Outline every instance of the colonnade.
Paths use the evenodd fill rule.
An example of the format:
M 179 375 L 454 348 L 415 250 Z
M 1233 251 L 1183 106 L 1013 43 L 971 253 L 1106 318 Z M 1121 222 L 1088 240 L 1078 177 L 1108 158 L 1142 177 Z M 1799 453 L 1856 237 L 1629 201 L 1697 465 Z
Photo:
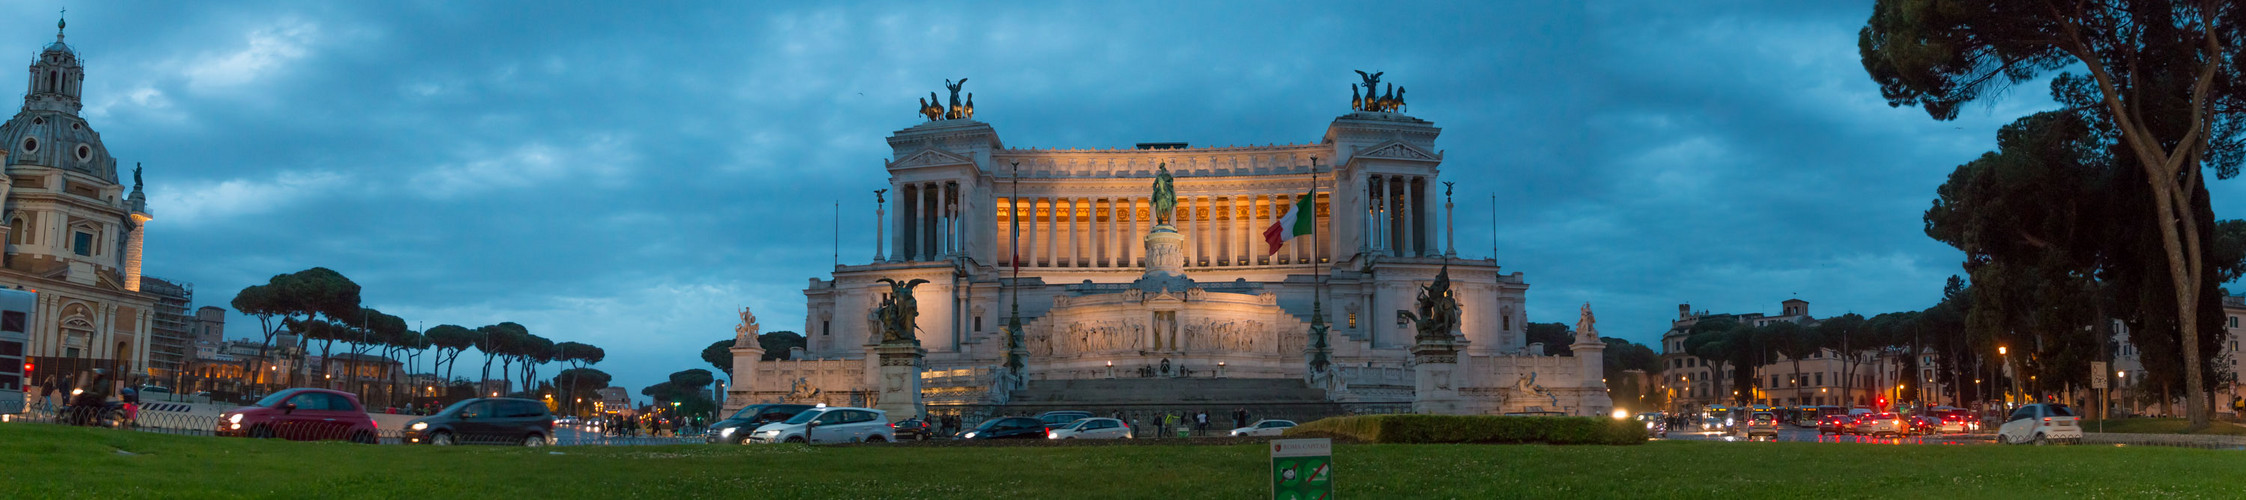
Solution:
M 936 260 L 964 253 L 965 228 L 961 210 L 962 192 L 958 183 L 949 181 L 905 184 L 897 187 L 896 234 L 892 258 L 899 261 L 918 261 Z
M 1364 220 L 1364 232 L 1368 237 L 1361 240 L 1361 250 L 1392 256 L 1411 257 L 1439 255 L 1440 251 L 1434 248 L 1438 239 L 1434 234 L 1439 227 L 1435 221 L 1437 214 L 1432 208 L 1437 205 L 1430 198 L 1428 177 L 1408 175 L 1373 175 L 1366 178 L 1362 195 L 1367 209 Z
M 1143 236 L 1155 226 L 1150 197 L 1026 197 L 1018 200 L 1003 198 L 997 199 L 999 234 L 1017 230 L 1017 238 L 1000 237 L 998 259 L 1001 266 L 1014 264 L 1009 259 L 1019 256 L 1021 268 L 1135 268 L 1144 266 Z M 1287 193 L 1255 193 L 1227 195 L 1178 195 L 1174 227 L 1186 237 L 1185 254 L 1187 267 L 1243 267 L 1306 264 L 1313 258 L 1330 259 L 1330 253 L 1320 250 L 1314 257 L 1309 240 L 1298 239 L 1282 247 L 1277 254 L 1270 253 L 1262 232 L 1280 218 L 1302 195 Z M 1322 208 L 1329 197 L 1321 194 L 1319 203 Z

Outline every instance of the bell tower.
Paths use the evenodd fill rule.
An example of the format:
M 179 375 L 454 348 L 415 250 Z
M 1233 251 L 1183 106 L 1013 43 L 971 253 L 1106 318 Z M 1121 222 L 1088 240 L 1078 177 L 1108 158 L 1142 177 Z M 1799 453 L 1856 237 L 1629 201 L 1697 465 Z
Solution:
M 64 43 L 63 29 L 66 25 L 66 21 L 58 19 L 56 41 L 45 47 L 40 56 L 29 69 L 30 79 L 25 105 L 26 110 L 58 111 L 75 115 L 81 108 L 82 83 L 84 75 L 82 64 L 70 47 Z

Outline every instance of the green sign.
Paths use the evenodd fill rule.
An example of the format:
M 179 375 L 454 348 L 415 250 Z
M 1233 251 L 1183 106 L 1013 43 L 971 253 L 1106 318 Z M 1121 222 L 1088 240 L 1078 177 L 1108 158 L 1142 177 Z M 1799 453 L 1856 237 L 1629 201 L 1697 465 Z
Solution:
M 1328 500 L 1333 498 L 1331 441 L 1327 439 L 1291 439 L 1271 441 L 1271 490 L 1274 500 Z

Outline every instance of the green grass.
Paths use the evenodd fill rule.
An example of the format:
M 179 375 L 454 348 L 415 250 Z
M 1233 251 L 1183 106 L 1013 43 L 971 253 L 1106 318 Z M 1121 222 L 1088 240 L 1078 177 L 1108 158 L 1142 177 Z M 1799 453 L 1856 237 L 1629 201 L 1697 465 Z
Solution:
M 901 447 L 710 446 L 517 448 L 483 447 L 435 448 L 221 439 L 19 424 L 0 426 L 0 498 L 254 497 L 265 498 L 1251 498 L 1265 494 L 1266 447 L 1256 444 L 1215 446 Z M 1799 443 L 1663 442 L 1634 446 L 1465 445 L 1349 445 L 1336 448 L 1338 493 L 1351 498 L 1855 498 L 1917 496 L 1960 498 L 2194 497 L 2234 499 L 2246 484 L 2246 452 L 2142 447 L 1911 446 Z
M 2190 422 L 2181 418 L 2129 418 L 2104 421 L 2102 431 L 2098 420 L 2083 420 L 2077 423 L 2087 431 L 2113 433 L 2174 434 L 2237 435 L 2246 435 L 2246 426 L 2220 421 L 2211 422 L 2210 427 L 2194 432 L 2185 432 Z

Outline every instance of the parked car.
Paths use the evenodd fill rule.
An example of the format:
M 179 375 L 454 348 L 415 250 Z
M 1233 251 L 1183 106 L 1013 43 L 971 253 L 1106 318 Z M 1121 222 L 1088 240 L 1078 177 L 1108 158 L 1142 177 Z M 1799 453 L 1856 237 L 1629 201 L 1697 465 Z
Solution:
M 1084 411 L 1051 411 L 1040 414 L 1037 418 L 1041 423 L 1043 430 L 1048 431 L 1066 426 L 1076 420 L 1093 417 L 1091 413 Z
M 1004 417 L 985 421 L 973 429 L 961 432 L 957 437 L 961 439 L 1039 439 L 1046 438 L 1044 425 L 1038 418 L 1024 417 Z
M 1234 429 L 1229 433 L 1233 437 L 1258 436 L 1281 436 L 1285 430 L 1297 426 L 1295 422 L 1288 420 L 1277 420 L 1267 419 L 1256 422 L 1245 427 Z
M 1780 422 L 1775 414 L 1771 412 L 1754 412 L 1749 417 L 1744 427 L 1746 436 L 1750 439 L 1766 436 L 1774 441 L 1778 438 Z
M 900 440 L 925 440 L 935 435 L 935 429 L 927 422 L 916 418 L 900 421 L 893 424 L 895 437 Z
M 1853 433 L 1870 436 L 1889 435 L 1901 435 L 1909 431 L 1906 423 L 1900 415 L 1890 412 L 1863 414 L 1853 427 Z
M 1846 415 L 1831 414 L 1821 417 L 1818 421 L 1816 427 L 1820 436 L 1831 434 L 1847 434 L 1851 432 L 1851 427 L 1854 419 Z
M 475 398 L 457 402 L 429 416 L 409 421 L 401 436 L 406 443 L 445 446 L 460 444 L 496 444 L 535 447 L 553 444 L 556 419 L 542 402 L 517 398 Z
M 1047 432 L 1047 438 L 1056 440 L 1077 439 L 1129 439 L 1133 437 L 1131 428 L 1123 421 L 1112 418 L 1084 418 Z
M 259 438 L 280 438 L 294 440 L 345 440 L 366 444 L 378 443 L 377 425 L 354 396 L 344 392 L 321 389 L 293 388 L 273 393 L 250 405 L 233 409 L 221 414 L 214 430 L 217 435 Z
M 2056 442 L 2063 443 L 2079 443 L 2083 435 L 2077 416 L 2066 405 L 2052 404 L 2029 404 L 2016 409 L 1998 429 L 1996 440 L 2000 444 L 2030 443 L 2040 445 Z
M 856 442 L 892 442 L 896 440 L 894 430 L 882 410 L 852 407 L 816 407 L 799 413 L 785 421 L 767 424 L 749 434 L 749 441 L 759 443 L 805 443 L 814 444 Z
M 749 434 L 767 424 L 785 421 L 804 411 L 812 409 L 813 405 L 793 404 L 757 404 L 746 406 L 727 418 L 711 424 L 706 440 L 713 443 L 724 442 L 730 443 L 749 444 Z

